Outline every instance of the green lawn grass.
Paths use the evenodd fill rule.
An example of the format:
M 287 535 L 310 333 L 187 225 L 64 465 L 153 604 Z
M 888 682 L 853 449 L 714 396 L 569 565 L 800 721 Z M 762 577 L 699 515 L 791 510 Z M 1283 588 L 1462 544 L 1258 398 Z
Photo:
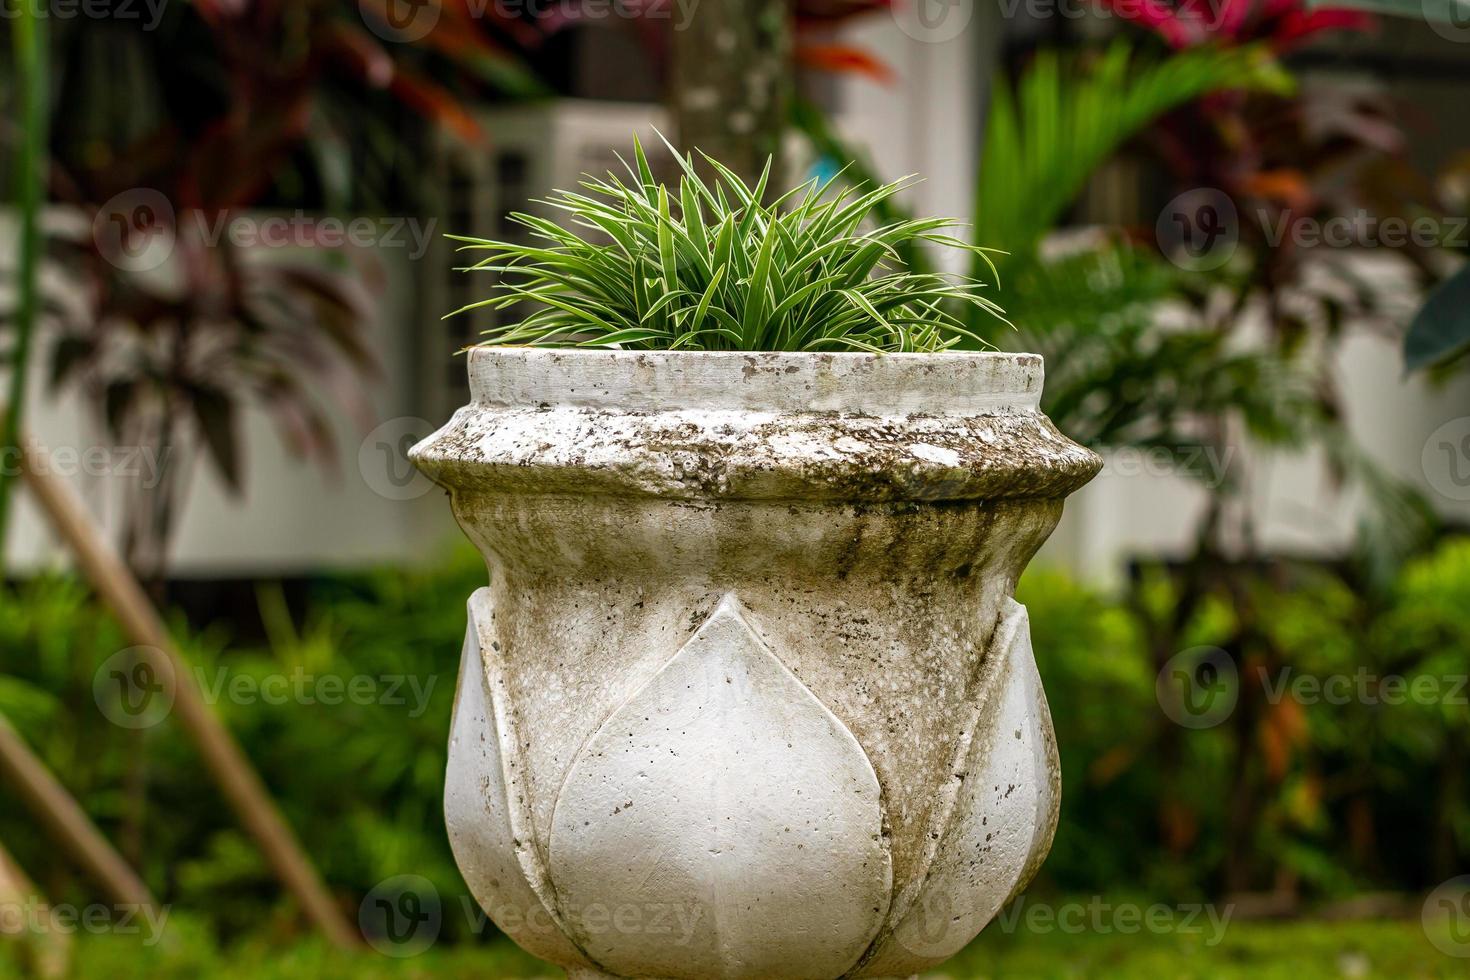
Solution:
M 983 978 L 1140 978 L 1146 980 L 1237 978 L 1255 980 L 1315 980 L 1319 978 L 1462 978 L 1470 976 L 1470 958 L 1449 957 L 1430 943 L 1417 921 L 1230 923 L 1217 943 L 1207 930 L 1189 933 L 1107 932 L 992 928 L 953 961 L 931 975 L 932 980 Z M 257 980 L 353 976 L 354 980 L 475 980 L 560 978 L 562 972 L 532 959 L 504 941 L 474 946 L 438 946 L 410 958 L 396 959 L 373 953 L 343 955 L 314 942 L 275 946 L 253 941 L 218 949 L 185 923 L 175 923 L 165 941 L 147 948 L 138 938 L 110 935 L 76 937 L 73 976 L 86 980 L 192 980 L 215 977 L 241 977 Z M 0 977 L 21 979 L 25 975 L 12 953 L 0 953 Z

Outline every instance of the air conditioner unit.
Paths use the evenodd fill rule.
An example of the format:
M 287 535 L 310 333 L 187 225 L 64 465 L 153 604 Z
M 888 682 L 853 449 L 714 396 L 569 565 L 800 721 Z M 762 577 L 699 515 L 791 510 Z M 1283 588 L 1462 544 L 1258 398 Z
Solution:
M 441 320 L 441 315 L 485 298 L 494 275 L 454 271 L 475 261 L 475 252 L 457 253 L 444 233 L 513 241 L 523 238 L 526 230 L 508 220 L 512 212 L 538 210 L 532 202 L 558 188 L 574 189 L 583 174 L 623 173 L 617 155 L 632 161 L 634 134 L 643 143 L 659 176 L 666 179 L 674 166 L 656 133 L 667 130 L 666 112 L 658 105 L 565 99 L 553 102 L 485 111 L 478 119 L 487 137 L 485 146 L 473 146 L 445 137 L 435 154 L 436 186 L 443 190 L 442 212 L 438 217 L 438 244 L 428 257 L 421 281 L 427 343 L 416 345 L 423 364 L 420 402 L 431 418 L 443 418 L 468 399 L 464 360 L 451 356 L 496 322 L 494 311 L 479 310 Z

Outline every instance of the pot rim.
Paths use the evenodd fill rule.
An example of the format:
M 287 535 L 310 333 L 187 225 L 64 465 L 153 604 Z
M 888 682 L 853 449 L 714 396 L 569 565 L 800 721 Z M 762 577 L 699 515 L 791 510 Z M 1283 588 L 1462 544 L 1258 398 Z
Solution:
M 471 347 L 467 352 L 472 404 L 511 408 L 564 407 L 624 411 L 720 410 L 806 413 L 827 412 L 874 416 L 933 415 L 965 416 L 1037 411 L 1044 378 L 1043 358 L 1029 353 L 953 351 L 918 353 L 618 350 L 600 348 Z

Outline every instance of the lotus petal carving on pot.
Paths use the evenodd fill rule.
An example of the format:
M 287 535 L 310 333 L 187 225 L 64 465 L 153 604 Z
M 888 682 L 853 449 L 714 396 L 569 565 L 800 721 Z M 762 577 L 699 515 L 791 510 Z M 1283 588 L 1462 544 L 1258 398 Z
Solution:
M 733 597 L 727 597 L 673 659 L 604 723 L 575 760 L 557 801 L 550 836 L 551 873 L 580 945 L 605 969 L 620 975 L 775 976 L 796 961 L 812 976 L 840 976 L 855 964 L 879 929 L 891 892 L 891 868 L 883 841 L 878 778 L 856 739 L 760 641 Z M 630 904 L 639 909 L 684 907 L 691 930 L 680 945 L 648 932 L 588 931 L 585 909 Z
M 464 877 L 494 922 L 525 948 L 581 977 L 796 980 L 909 976 L 955 954 L 1032 878 L 1050 846 L 1059 800 L 1057 751 L 1023 608 L 1011 598 L 1016 577 L 1059 519 L 1062 499 L 1097 471 L 1097 457 L 1063 438 L 1038 409 L 1041 361 L 1028 355 L 887 355 L 695 354 L 490 350 L 471 352 L 472 402 L 413 453 L 420 466 L 450 491 L 456 518 L 487 558 L 491 584 L 471 597 L 446 787 L 446 823 Z
M 494 692 L 503 688 L 494 657 L 485 657 L 485 639 L 491 623 L 488 588 L 475 591 L 468 604 L 469 619 L 452 722 L 445 792 L 446 825 L 453 853 L 475 898 L 500 929 L 533 955 L 567 966 L 592 967 L 591 963 L 570 941 L 551 898 L 549 881 L 529 830 L 523 784 L 516 767 L 516 744 L 503 723 L 509 713 Z
M 862 976 L 908 975 L 941 963 L 960 951 L 1033 877 L 1050 848 L 1057 822 L 1060 795 L 1059 762 L 1050 714 L 1032 652 L 1026 607 L 1010 600 L 984 673 L 981 690 L 956 751 L 953 781 L 944 806 L 937 811 L 925 873 L 916 878 L 909 893 L 895 901 L 890 929 L 863 964 Z

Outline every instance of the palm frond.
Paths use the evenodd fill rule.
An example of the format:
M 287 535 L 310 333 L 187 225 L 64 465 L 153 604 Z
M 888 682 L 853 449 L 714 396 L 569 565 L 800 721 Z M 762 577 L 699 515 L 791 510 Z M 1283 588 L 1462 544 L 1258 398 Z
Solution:
M 973 226 L 977 241 L 996 241 L 1014 255 L 1029 256 L 1042 237 L 1054 227 L 1100 165 L 1155 118 L 1206 93 L 1228 89 L 1284 89 L 1291 81 L 1266 50 L 1256 47 L 1226 49 L 1202 48 L 1178 52 L 1158 61 L 1138 54 L 1122 39 L 1105 50 L 1089 65 L 1051 50 L 1041 50 L 1013 88 L 1002 78 L 997 79 L 990 106 L 976 192 Z M 977 259 L 971 274 L 978 274 L 981 267 Z

